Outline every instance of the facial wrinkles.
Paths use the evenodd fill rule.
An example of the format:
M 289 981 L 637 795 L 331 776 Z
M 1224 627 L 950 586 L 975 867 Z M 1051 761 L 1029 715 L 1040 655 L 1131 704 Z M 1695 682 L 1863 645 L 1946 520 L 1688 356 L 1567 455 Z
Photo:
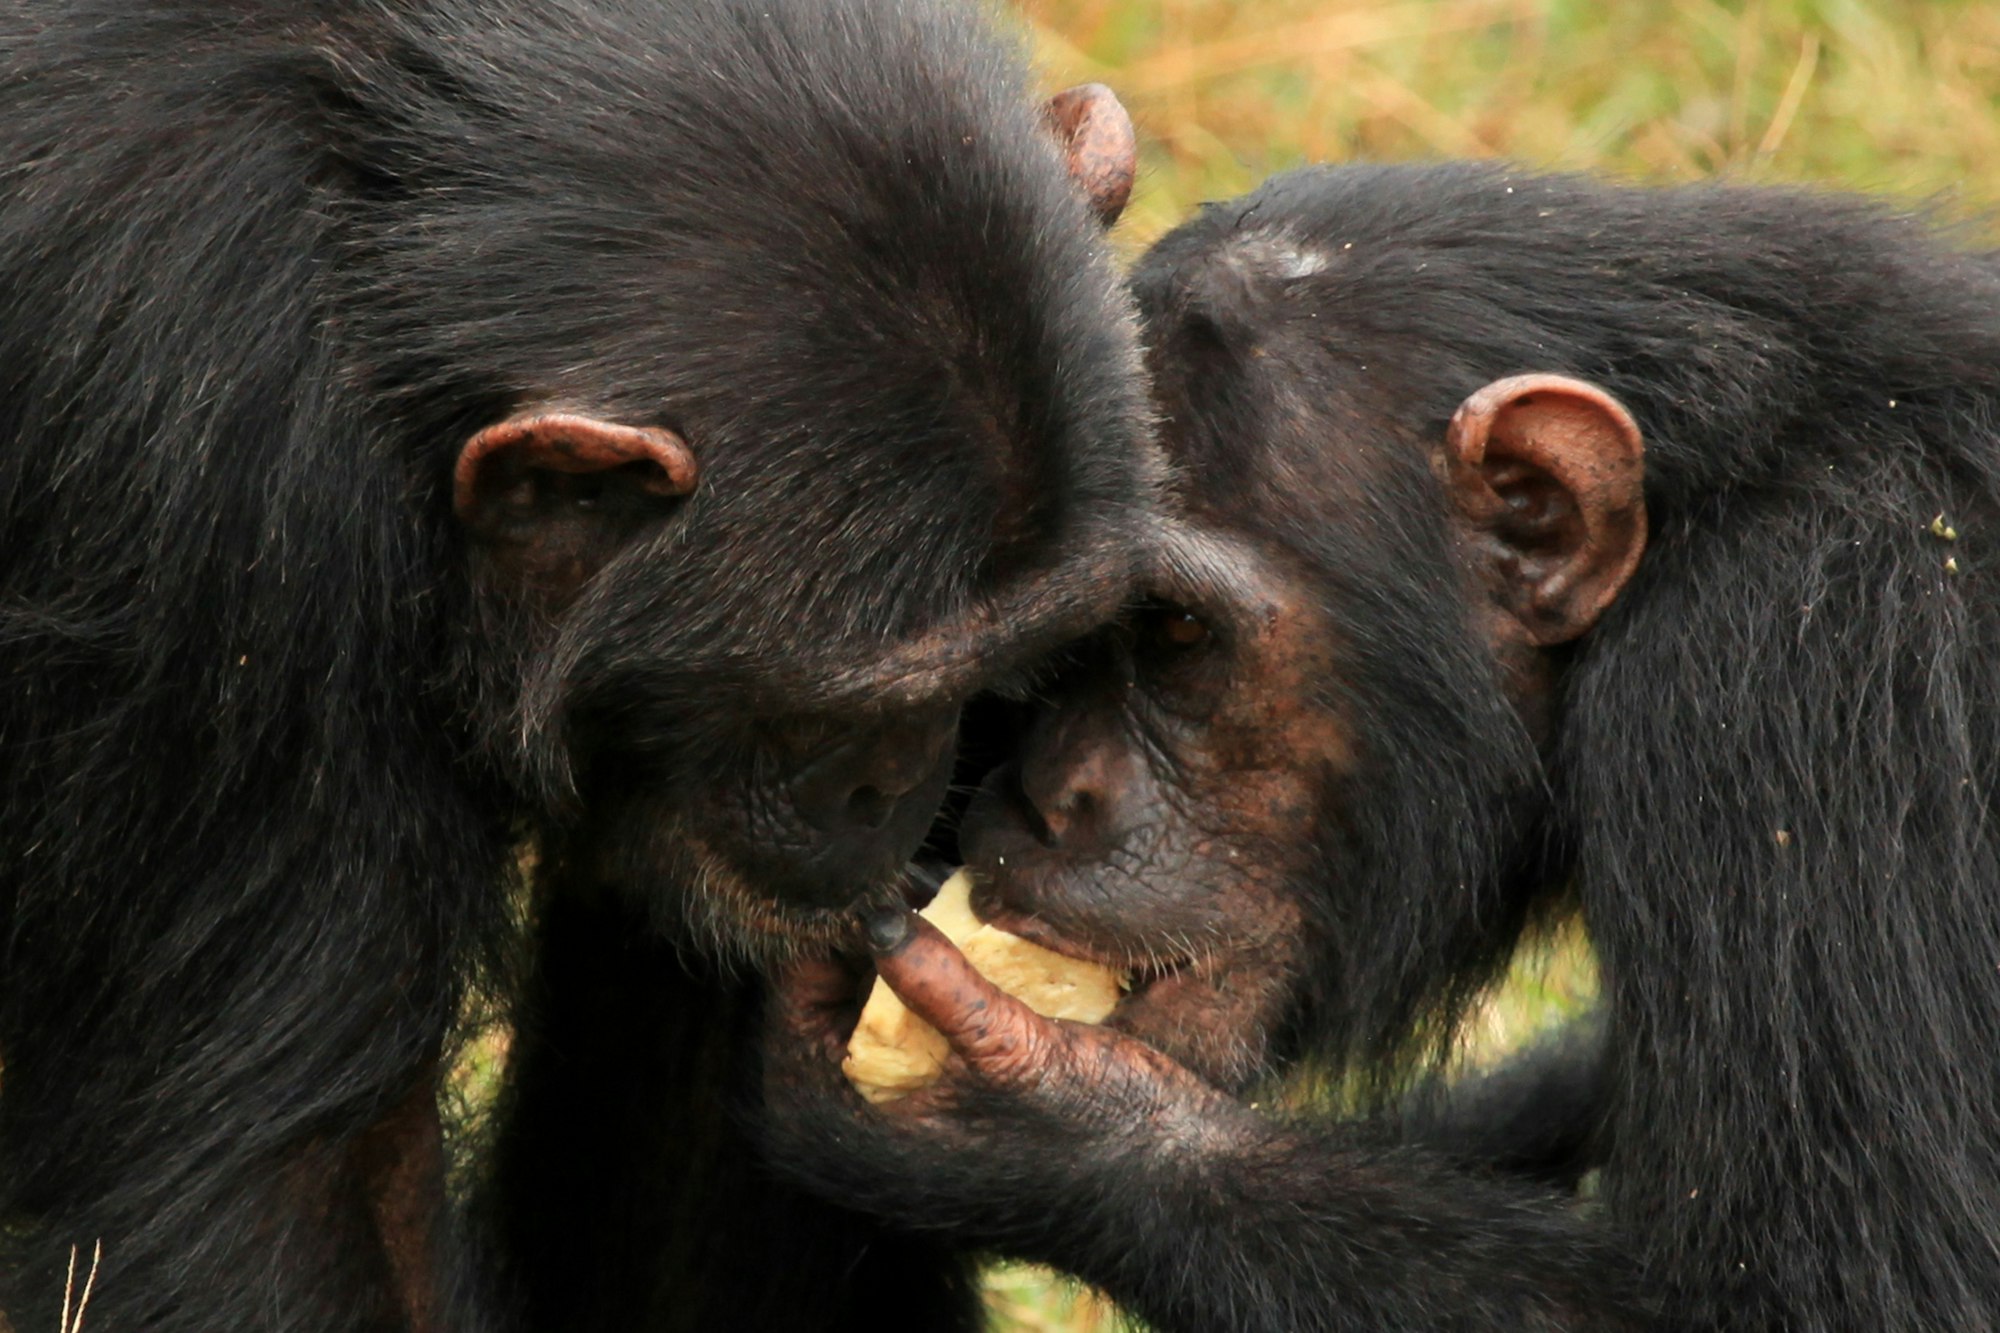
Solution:
M 1217 825 L 1220 812 L 1210 794 L 1229 790 L 1227 767 L 1218 767 L 1205 733 L 1190 734 L 1189 723 L 1164 706 L 1137 682 L 1130 656 L 1121 652 L 1114 666 L 1121 674 L 1118 698 L 1103 705 L 1119 711 L 1118 729 L 1137 752 L 1135 771 L 1144 775 L 1146 790 L 1140 802 L 1151 813 L 1135 821 L 1107 856 L 1105 867 L 1127 878 L 1140 898 L 1162 908 L 1170 904 L 1183 909 L 1217 896 L 1211 892 L 1189 892 L 1209 881 L 1204 850 L 1230 831 Z
M 1281 887 L 1308 862 L 1314 823 L 1329 769 L 1349 762 L 1345 729 L 1306 686 L 1327 656 L 1313 617 L 1297 608 L 1265 604 L 1260 627 L 1233 629 L 1230 651 L 1241 659 L 1196 698 L 1213 698 L 1214 707 L 1171 707 L 1157 697 L 1167 686 L 1131 687 L 1124 702 L 1125 728 L 1141 751 L 1142 769 L 1158 787 L 1149 800 L 1162 814 L 1131 830 L 1112 862 L 1121 873 L 1160 881 L 1175 928 L 1199 927 L 1232 955 L 1289 927 Z M 1158 904 L 1163 891 L 1155 886 L 1142 900 Z
M 1111 1018 L 1111 1025 L 1147 1041 L 1224 1087 L 1235 1086 L 1255 1075 L 1265 1057 L 1269 1034 L 1284 1020 L 1305 950 L 1296 898 L 1281 892 L 1278 877 L 1236 883 L 1217 895 L 1218 912 L 1202 925 L 1173 932 L 1155 941 L 1154 964 L 1178 964 L 1172 971 L 1143 991 Z
M 1221 557 L 1222 540 L 1214 540 L 1198 573 L 1191 561 L 1185 566 L 1213 604 L 1227 606 L 1219 625 L 1233 659 L 1225 682 L 1215 687 L 1219 702 L 1209 710 L 1204 748 L 1234 777 L 1258 776 L 1278 783 L 1301 780 L 1328 765 L 1344 768 L 1352 765 L 1352 746 L 1346 725 L 1326 700 L 1325 684 L 1337 676 L 1337 636 L 1329 609 L 1292 591 L 1313 584 L 1313 574 L 1279 545 L 1238 534 Z

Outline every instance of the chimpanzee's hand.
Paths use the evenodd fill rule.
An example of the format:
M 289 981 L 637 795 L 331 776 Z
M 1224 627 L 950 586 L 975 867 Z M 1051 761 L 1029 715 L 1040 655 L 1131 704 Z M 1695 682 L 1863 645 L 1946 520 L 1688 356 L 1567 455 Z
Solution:
M 1107 1029 L 1045 1019 L 980 976 L 935 928 L 912 913 L 883 914 L 869 923 L 878 972 L 914 1011 L 946 1036 L 953 1049 L 938 1083 L 873 1107 L 848 1085 L 838 1066 L 856 1004 L 854 978 L 837 963 L 805 963 L 779 979 L 767 1043 L 765 1106 L 768 1145 L 775 1160 L 819 1190 L 908 1225 L 947 1232 L 963 1242 L 1014 1251 L 1057 1243 L 1066 1219 L 1085 1229 L 1102 1226 L 1106 1204 L 1134 1196 L 1133 1183 L 1164 1166 L 1184 1184 L 1215 1154 L 1259 1132 L 1258 1117 L 1155 1050 Z
M 1164 1147 L 1183 1137 L 1199 1138 L 1207 1121 L 1230 1118 L 1237 1104 L 1155 1049 L 1102 1027 L 1047 1019 L 985 979 L 937 929 L 914 912 L 882 912 L 869 923 L 878 974 L 916 1014 L 948 1038 L 953 1052 L 941 1081 L 883 1106 L 906 1125 L 929 1124 L 939 1133 L 974 1128 L 963 1112 L 998 1097 L 1061 1123 L 1077 1135 L 1112 1134 L 1123 1144 L 1137 1137 Z

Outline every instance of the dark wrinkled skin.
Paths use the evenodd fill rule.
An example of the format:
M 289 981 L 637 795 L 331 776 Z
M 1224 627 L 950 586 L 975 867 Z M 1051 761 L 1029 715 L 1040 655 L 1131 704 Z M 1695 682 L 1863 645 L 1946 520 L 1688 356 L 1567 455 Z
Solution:
M 1168 1053 L 1220 1087 L 1238 1089 L 1267 1064 L 1269 1037 L 1282 1026 L 1321 925 L 1306 913 L 1292 882 L 1311 873 L 1313 824 L 1355 765 L 1339 701 L 1319 697 L 1310 685 L 1333 669 L 1331 628 L 1278 550 L 1186 525 L 1164 533 L 1149 590 L 1161 602 L 1076 651 L 1074 665 L 1043 692 L 1048 705 L 1029 730 L 1019 763 L 990 777 L 968 810 L 961 836 L 981 917 L 1049 948 L 1134 973 L 1137 984 L 1109 1024 Z M 1176 605 L 1200 607 L 1202 622 L 1164 604 L 1170 595 Z M 1176 638 L 1190 627 L 1201 636 L 1186 644 Z

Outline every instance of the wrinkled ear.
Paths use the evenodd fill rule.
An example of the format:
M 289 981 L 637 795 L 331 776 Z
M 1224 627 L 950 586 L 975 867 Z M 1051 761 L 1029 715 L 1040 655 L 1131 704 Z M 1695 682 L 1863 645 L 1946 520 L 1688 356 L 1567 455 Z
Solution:
M 1575 639 L 1589 629 L 1620 592 L 1636 567 L 1648 535 L 1643 492 L 1643 441 L 1634 420 L 1619 402 L 1592 384 L 1560 375 L 1516 376 L 1491 383 L 1465 399 L 1449 425 L 1445 460 L 1448 486 L 1482 556 L 1495 602 L 1519 624 L 1530 643 L 1546 646 Z
M 515 417 L 478 431 L 462 446 L 454 472 L 454 512 L 470 537 L 483 545 L 508 575 L 538 594 L 566 595 L 582 585 L 643 522 L 661 515 L 696 486 L 697 464 L 681 436 L 665 428 L 628 426 L 573 413 L 539 412 Z
M 1136 177 L 1136 134 L 1129 115 L 1110 88 L 1095 83 L 1076 86 L 1053 96 L 1047 106 L 1045 116 L 1065 154 L 1070 174 L 1084 192 L 1094 213 L 1106 228 L 1115 223 L 1129 200 Z

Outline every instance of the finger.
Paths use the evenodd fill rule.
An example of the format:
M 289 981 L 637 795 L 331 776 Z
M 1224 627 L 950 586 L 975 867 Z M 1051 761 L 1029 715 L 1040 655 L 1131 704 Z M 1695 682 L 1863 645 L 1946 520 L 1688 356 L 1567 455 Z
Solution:
M 914 913 L 890 909 L 871 915 L 866 928 L 879 975 L 912 1011 L 939 1031 L 967 1064 L 983 1076 L 1000 1082 L 1017 1081 L 1036 1071 L 1052 1049 L 1053 1026 L 1023 1003 L 993 985 L 976 970 L 941 932 Z

